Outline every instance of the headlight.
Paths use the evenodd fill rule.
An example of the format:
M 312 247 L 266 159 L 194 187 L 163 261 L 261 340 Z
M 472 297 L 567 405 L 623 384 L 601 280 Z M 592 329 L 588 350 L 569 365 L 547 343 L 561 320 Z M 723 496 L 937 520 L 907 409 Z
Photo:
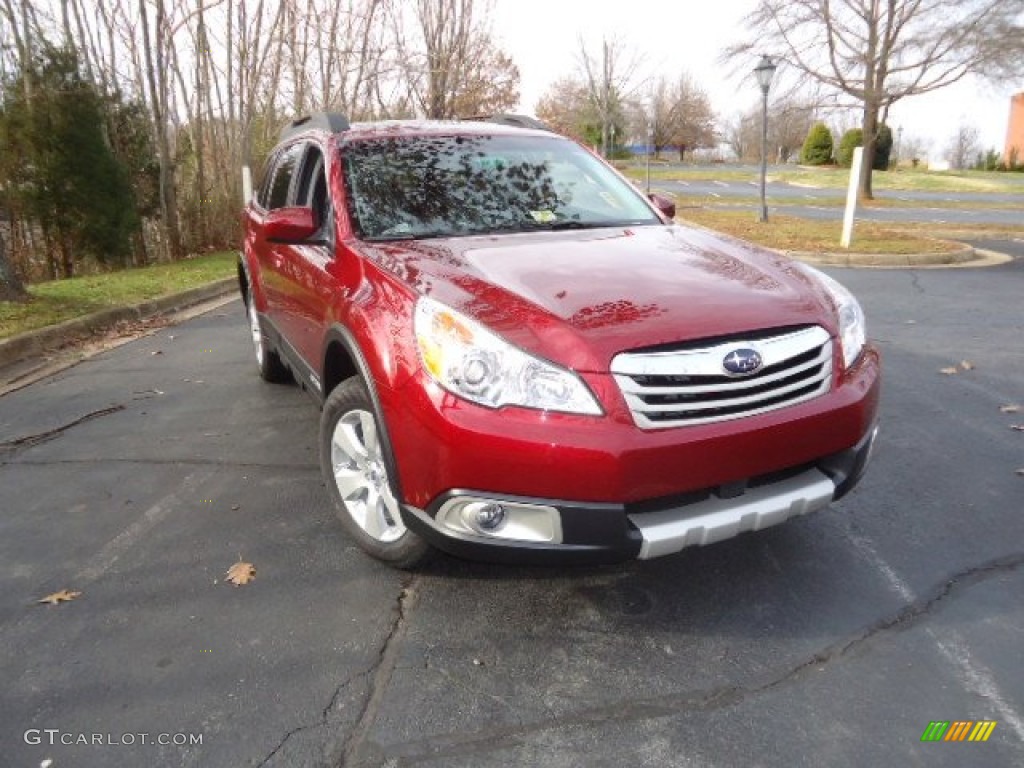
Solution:
M 491 408 L 514 405 L 537 409 L 592 415 L 601 415 L 601 409 L 586 385 L 572 372 L 535 357 L 513 346 L 474 321 L 436 301 L 424 297 L 419 299 L 416 307 L 414 328 L 421 359 L 425 368 L 438 383 L 452 394 Z
M 801 263 L 800 267 L 807 273 L 822 284 L 831 296 L 838 310 L 839 330 L 845 370 L 849 369 L 858 358 L 866 341 L 866 321 L 861 307 L 853 295 L 837 281 L 817 269 Z

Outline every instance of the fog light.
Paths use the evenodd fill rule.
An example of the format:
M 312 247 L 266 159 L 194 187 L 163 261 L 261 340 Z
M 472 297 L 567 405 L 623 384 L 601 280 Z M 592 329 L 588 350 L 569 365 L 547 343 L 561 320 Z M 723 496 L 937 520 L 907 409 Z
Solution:
M 506 511 L 502 505 L 488 502 L 478 502 L 467 504 L 463 510 L 463 518 L 469 526 L 483 533 L 493 533 L 498 531 L 505 525 L 507 518 Z

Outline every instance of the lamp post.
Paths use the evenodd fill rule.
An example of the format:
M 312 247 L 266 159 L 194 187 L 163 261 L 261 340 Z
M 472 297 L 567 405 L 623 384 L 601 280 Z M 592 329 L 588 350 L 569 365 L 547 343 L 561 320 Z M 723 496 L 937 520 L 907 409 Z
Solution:
M 767 117 L 768 95 L 773 77 L 777 66 L 768 56 L 762 55 L 761 59 L 754 71 L 762 92 L 762 122 L 761 155 L 760 196 L 760 209 L 758 222 L 767 222 L 768 218 L 766 199 L 767 147 Z
M 648 123 L 646 140 L 647 138 L 646 155 L 646 194 L 649 196 L 651 192 L 650 187 L 650 163 L 651 153 L 653 149 L 653 123 Z

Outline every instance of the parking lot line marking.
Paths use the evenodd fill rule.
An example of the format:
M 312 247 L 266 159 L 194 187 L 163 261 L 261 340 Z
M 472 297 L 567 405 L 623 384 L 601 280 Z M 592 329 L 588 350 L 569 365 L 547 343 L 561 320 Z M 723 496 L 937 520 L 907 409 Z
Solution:
M 951 668 L 959 671 L 958 677 L 962 686 L 968 691 L 987 699 L 1016 733 L 1019 739 L 1024 740 L 1024 718 L 1007 702 L 990 671 L 978 662 L 972 660 L 967 642 L 955 629 L 945 631 L 942 638 L 932 627 L 925 626 L 924 631 L 932 640 L 939 652 L 949 663 Z M 909 604 L 917 600 L 914 591 L 881 556 L 867 538 L 850 533 L 849 538 L 858 552 L 882 574 L 889 588 Z
M 187 475 L 182 481 L 176 492 L 165 497 L 144 511 L 142 515 L 100 549 L 74 577 L 74 584 L 80 584 L 95 581 L 107 572 L 116 563 L 120 556 L 133 547 L 140 539 L 173 511 L 182 505 L 190 503 L 188 497 L 195 493 L 195 489 L 215 475 L 214 471 L 204 471 Z

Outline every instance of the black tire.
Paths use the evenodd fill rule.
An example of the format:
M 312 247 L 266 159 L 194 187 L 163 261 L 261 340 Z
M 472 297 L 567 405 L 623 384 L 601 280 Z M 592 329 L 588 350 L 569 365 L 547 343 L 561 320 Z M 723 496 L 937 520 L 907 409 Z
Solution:
M 272 383 L 288 383 L 293 381 L 290 371 L 284 364 L 276 350 L 269 345 L 261 325 L 258 312 L 250 293 L 246 306 L 249 325 L 259 375 L 265 381 Z
M 356 376 L 345 380 L 330 393 L 323 407 L 320 428 L 320 461 L 322 474 L 337 515 L 350 537 L 368 554 L 395 567 L 409 569 L 425 563 L 433 549 L 415 533 L 407 528 L 402 520 L 392 475 L 394 468 L 390 459 L 382 423 L 364 382 Z

